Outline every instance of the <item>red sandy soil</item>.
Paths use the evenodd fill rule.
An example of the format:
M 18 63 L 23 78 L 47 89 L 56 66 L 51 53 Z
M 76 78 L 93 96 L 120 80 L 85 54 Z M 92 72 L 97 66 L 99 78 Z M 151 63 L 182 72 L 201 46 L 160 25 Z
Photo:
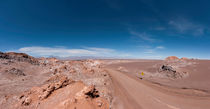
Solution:
M 209 70 L 210 60 L 195 60 L 184 58 L 170 57 L 165 60 L 81 60 L 79 61 L 59 60 L 55 58 L 35 58 L 26 54 L 12 53 L 0 53 L 0 109 L 209 109 L 210 105 L 210 75 Z
M 35 58 L 23 53 L 4 53 L 0 52 L 0 109 L 109 109 L 112 99 L 111 84 L 111 80 L 107 72 L 100 68 L 100 61 L 96 60 L 70 61 L 67 60 L 65 61 L 58 60 L 54 58 Z
M 210 61 L 206 60 L 191 60 L 185 61 L 181 60 L 177 61 L 169 61 L 171 62 L 160 60 L 138 60 L 138 62 L 134 61 L 135 62 L 121 62 L 110 64 L 106 67 L 110 74 L 112 78 L 115 90 L 114 108 L 123 109 L 209 109 L 210 105 L 210 79 L 209 81 L 210 76 L 209 69 Z M 158 71 L 163 64 L 173 66 L 174 70 L 175 68 L 177 72 L 181 73 L 186 71 L 188 75 L 180 78 L 173 78 L 165 76 Z M 144 72 L 145 75 L 141 75 L 141 72 Z M 119 68 L 124 69 L 119 71 Z

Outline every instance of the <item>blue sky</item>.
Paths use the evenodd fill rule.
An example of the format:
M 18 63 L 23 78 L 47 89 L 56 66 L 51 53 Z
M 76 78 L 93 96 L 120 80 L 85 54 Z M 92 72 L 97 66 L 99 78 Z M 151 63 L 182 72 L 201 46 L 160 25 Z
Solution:
M 24 52 L 34 56 L 58 56 L 62 57 L 75 56 L 96 56 L 109 57 L 132 58 L 149 58 L 162 59 L 168 56 L 175 55 L 179 57 L 186 57 L 195 58 L 210 59 L 210 19 L 209 8 L 210 1 L 206 0 L 178 0 L 174 1 L 164 0 L 0 0 L 0 51 L 6 52 L 11 51 L 20 52 Z

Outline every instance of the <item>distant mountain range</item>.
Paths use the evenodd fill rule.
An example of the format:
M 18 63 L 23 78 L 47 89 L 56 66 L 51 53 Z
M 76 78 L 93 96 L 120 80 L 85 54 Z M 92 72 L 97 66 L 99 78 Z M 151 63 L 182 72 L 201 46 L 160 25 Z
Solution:
M 93 59 L 120 59 L 122 58 L 112 57 L 106 57 L 92 56 L 74 56 L 64 57 L 52 56 L 48 57 L 51 58 L 55 58 L 63 60 L 80 60 Z

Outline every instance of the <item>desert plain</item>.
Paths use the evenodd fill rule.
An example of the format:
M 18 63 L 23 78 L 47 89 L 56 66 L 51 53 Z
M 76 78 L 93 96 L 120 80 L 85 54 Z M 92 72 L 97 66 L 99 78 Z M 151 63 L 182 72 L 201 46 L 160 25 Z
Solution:
M 18 53 L 12 52 L 6 53 L 0 52 L 0 109 L 210 109 L 210 60 L 205 60 L 182 58 L 178 58 L 175 56 L 171 56 L 163 60 L 145 59 L 100 59 L 64 60 L 53 58 L 36 58 L 23 53 Z

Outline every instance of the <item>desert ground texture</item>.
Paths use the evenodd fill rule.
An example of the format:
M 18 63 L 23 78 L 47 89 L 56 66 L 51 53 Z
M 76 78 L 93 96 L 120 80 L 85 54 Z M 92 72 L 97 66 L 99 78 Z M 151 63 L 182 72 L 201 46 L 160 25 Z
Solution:
M 0 52 L 0 109 L 210 109 L 210 60 L 203 60 L 183 58 L 178 58 L 174 56 L 171 56 L 163 60 L 129 59 L 106 59 L 68 60 L 61 60 L 54 58 L 36 58 L 23 53 L 16 53 L 12 52 L 6 53 Z

